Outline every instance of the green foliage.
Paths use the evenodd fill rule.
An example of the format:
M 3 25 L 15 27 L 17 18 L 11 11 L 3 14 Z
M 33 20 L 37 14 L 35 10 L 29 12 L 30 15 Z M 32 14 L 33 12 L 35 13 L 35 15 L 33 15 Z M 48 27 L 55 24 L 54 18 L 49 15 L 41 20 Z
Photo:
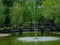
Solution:
M 22 21 L 22 17 L 23 11 L 23 7 L 20 6 L 22 5 L 16 2 L 14 2 L 13 7 L 12 7 L 10 12 L 11 12 L 10 16 L 11 14 L 10 18 L 11 16 L 11 24 L 20 24 Z
M 56 18 L 55 22 L 57 26 L 59 26 L 60 28 L 60 18 Z
M 59 0 L 47 0 L 45 1 L 44 1 L 42 5 L 43 9 L 43 15 L 46 17 L 51 19 L 52 18 L 55 16 L 55 17 L 59 17 L 60 15 L 60 11 L 58 10 L 60 10 L 59 6 L 60 8 L 60 4 Z
M 55 22 L 57 25 L 57 22 L 60 22 L 59 20 L 60 16 L 60 0 L 45 0 L 42 5 L 43 10 L 42 11 L 43 16 L 47 19 L 53 19 L 54 16 L 55 18 Z
M 60 0 L 13 0 L 13 4 L 11 8 L 9 5 L 9 14 L 10 16 L 11 24 L 16 25 L 18 25 L 22 23 L 23 21 L 24 25 L 29 25 L 27 23 L 32 21 L 30 20 L 36 21 L 34 22 L 40 21 L 38 22 L 44 21 L 44 17 L 46 19 L 53 19 L 54 16 L 56 18 L 55 23 L 60 25 L 59 23 L 60 23 L 59 19 L 60 17 Z M 5 14 L 3 14 L 6 9 L 6 8 L 7 7 L 2 5 L 2 0 L 0 0 L 0 24 L 3 24 L 5 19 Z M 35 3 L 35 1 L 36 1 L 36 2 Z M 35 6 L 35 4 L 36 4 L 36 5 Z
M 5 17 L 3 13 L 4 13 L 5 8 L 2 4 L 2 0 L 0 0 L 0 24 L 3 24 L 5 19 L 4 17 Z
M 34 3 L 30 1 L 26 2 L 26 3 L 24 7 L 23 13 L 23 17 L 24 21 L 29 21 L 33 18 L 34 12 Z

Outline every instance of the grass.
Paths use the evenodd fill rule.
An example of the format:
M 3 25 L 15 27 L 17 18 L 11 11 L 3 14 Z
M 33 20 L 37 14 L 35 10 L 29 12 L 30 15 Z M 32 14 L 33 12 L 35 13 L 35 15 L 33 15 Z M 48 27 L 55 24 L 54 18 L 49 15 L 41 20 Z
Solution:
M 35 43 L 33 42 L 28 42 L 30 43 L 24 42 L 22 42 L 16 39 L 18 37 L 20 37 L 18 33 L 16 33 L 16 34 L 11 36 L 5 37 L 0 37 L 0 45 L 35 45 Z M 53 41 L 41 42 L 37 42 L 37 45 L 60 45 L 60 40 L 55 40 L 57 41 Z M 28 36 L 34 36 L 34 32 L 25 32 L 27 33 L 23 33 L 23 37 Z M 40 32 L 37 32 L 37 35 L 40 36 Z M 59 37 L 60 37 L 60 36 L 56 36 Z

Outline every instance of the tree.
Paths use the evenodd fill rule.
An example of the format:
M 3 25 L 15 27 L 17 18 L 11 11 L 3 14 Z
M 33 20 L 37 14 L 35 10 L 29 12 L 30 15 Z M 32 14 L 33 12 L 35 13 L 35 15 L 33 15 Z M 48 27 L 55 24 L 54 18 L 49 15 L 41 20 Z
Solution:
M 3 6 L 2 1 L 3 0 L 0 0 L 0 25 L 4 24 L 5 16 L 3 13 L 5 9 L 5 6 Z
M 10 6 L 11 8 L 13 4 L 13 0 L 2 0 L 2 2 L 5 7 L 4 16 L 5 14 L 5 23 L 4 21 L 5 26 L 9 26 L 10 24 L 10 16 L 9 18 L 10 12 Z
M 10 15 L 11 19 L 11 24 L 16 25 L 20 24 L 21 22 L 22 24 L 22 20 L 23 8 L 22 8 L 20 3 L 14 2 L 13 7 L 11 9 L 11 17 Z
M 60 5 L 60 0 L 45 0 L 42 5 L 43 9 L 42 11 L 43 15 L 46 19 L 53 19 L 54 16 L 55 18 L 55 22 L 57 22 L 57 18 L 60 18 L 60 7 L 59 9 Z M 58 20 L 58 22 L 59 22 L 59 21 Z

